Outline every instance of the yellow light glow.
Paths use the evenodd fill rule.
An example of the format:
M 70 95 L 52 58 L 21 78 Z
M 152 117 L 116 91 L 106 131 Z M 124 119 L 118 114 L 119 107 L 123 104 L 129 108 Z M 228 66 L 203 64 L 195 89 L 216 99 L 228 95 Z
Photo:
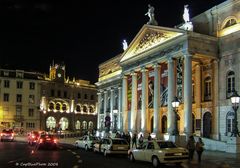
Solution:
M 235 32 L 240 31 L 240 23 L 233 25 L 227 28 L 221 30 L 219 33 L 218 37 L 222 37 L 230 34 Z

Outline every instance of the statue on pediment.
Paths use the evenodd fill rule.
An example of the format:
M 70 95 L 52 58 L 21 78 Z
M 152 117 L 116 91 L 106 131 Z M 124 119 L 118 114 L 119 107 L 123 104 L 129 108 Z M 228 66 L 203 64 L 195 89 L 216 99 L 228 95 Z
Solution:
M 123 45 L 123 49 L 124 51 L 128 48 L 128 44 L 126 40 L 123 40 L 122 45 Z
M 147 24 L 152 25 L 158 25 L 157 21 L 155 20 L 154 13 L 154 9 L 155 11 L 154 7 L 149 4 L 148 5 L 148 12 L 144 15 L 147 15 L 149 18 L 149 22 L 148 20 Z
M 183 18 L 186 24 L 187 23 L 190 21 L 189 12 L 188 5 L 184 5 L 184 11 Z

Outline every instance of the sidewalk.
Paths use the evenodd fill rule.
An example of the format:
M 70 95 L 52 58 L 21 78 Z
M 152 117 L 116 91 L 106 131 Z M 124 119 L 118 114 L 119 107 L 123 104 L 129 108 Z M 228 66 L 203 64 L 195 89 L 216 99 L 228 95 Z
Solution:
M 192 167 L 205 168 L 209 167 L 210 164 L 212 168 L 240 168 L 240 152 L 239 154 L 225 153 L 226 152 L 213 151 L 205 150 L 202 155 L 202 160 L 201 164 L 198 164 L 197 159 L 197 155 L 195 151 L 194 160 L 191 162 L 186 164 L 192 165 L 190 166 Z M 65 144 L 69 144 L 74 145 L 76 140 L 79 138 L 74 137 L 76 138 L 63 138 L 59 139 L 59 143 Z M 26 136 L 16 136 L 15 139 L 17 141 L 21 141 L 26 142 Z M 215 166 L 213 167 L 212 166 L 213 164 Z

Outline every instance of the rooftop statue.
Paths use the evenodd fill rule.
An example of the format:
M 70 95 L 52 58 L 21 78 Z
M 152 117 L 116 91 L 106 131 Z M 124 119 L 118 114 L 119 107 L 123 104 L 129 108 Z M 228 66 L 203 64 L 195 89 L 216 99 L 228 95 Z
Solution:
M 123 49 L 124 51 L 128 48 L 128 44 L 126 40 L 123 40 L 122 45 L 123 45 Z
M 183 18 L 185 22 L 186 23 L 190 21 L 189 12 L 188 5 L 184 5 L 184 11 Z
M 148 20 L 147 24 L 152 25 L 158 25 L 158 24 L 154 17 L 154 7 L 149 4 L 148 5 L 148 12 L 144 15 L 148 15 L 149 19 L 149 22 Z

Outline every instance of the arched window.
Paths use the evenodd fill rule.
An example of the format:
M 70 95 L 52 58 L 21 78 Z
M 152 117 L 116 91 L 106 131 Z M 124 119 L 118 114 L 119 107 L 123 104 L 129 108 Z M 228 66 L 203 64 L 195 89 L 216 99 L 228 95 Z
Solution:
M 229 111 L 226 116 L 226 133 L 229 137 L 231 135 L 234 127 L 234 112 Z
M 49 109 L 52 111 L 54 108 L 54 103 L 50 102 L 52 103 L 49 103 Z
M 87 122 L 85 121 L 82 122 L 83 130 L 86 130 L 87 128 Z
M 194 104 L 195 100 L 195 90 L 194 87 L 195 89 L 195 84 L 193 80 L 192 83 L 192 100 Z
M 167 117 L 164 115 L 162 118 L 162 133 L 167 133 Z
M 211 86 L 212 82 L 211 81 L 211 77 L 206 77 L 204 81 L 204 101 L 210 101 L 211 99 Z
M 56 126 L 56 119 L 54 117 L 50 116 L 46 119 L 46 127 L 50 130 L 54 129 Z
M 223 27 L 223 29 L 227 28 L 233 25 L 237 24 L 237 22 L 235 18 L 230 18 L 232 19 L 227 20 Z
M 93 113 L 93 107 L 91 105 L 89 108 L 89 112 L 92 113 Z
M 69 122 L 67 118 L 66 117 L 62 117 L 60 120 L 59 125 L 60 123 L 60 127 L 63 131 L 64 130 L 68 129 Z
M 93 122 L 91 121 L 89 121 L 88 126 L 89 129 L 93 129 Z
M 59 111 L 61 107 L 61 105 L 62 104 L 58 103 L 56 105 L 56 110 Z
M 227 86 L 226 84 L 227 88 L 227 93 L 226 97 L 229 98 L 231 98 L 229 97 L 233 94 L 232 93 L 235 89 L 235 73 L 233 71 L 229 71 L 231 72 L 228 72 L 227 77 Z
M 63 104 L 62 109 L 64 111 L 68 110 L 67 109 L 67 105 L 65 104 Z
M 79 112 L 81 111 L 81 106 L 79 105 L 76 106 L 76 111 Z
M 83 112 L 87 112 L 87 106 L 85 104 L 83 107 Z
M 77 120 L 75 126 L 76 130 L 80 130 L 80 127 L 81 125 L 79 120 Z

